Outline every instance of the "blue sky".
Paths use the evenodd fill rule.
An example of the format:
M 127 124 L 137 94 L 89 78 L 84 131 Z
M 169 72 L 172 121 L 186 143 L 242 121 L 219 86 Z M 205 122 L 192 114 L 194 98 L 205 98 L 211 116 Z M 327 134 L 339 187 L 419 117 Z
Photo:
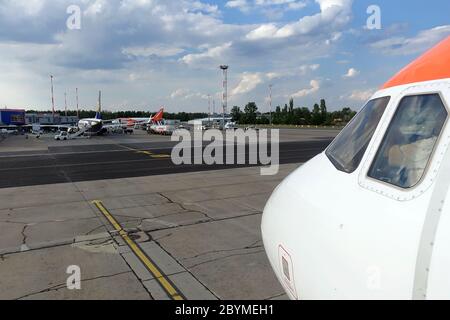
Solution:
M 227 0 L 219 1 L 177 0 L 0 0 L 0 106 L 49 109 L 51 105 L 49 82 L 49 74 L 55 75 L 56 104 L 61 109 L 64 105 L 64 91 L 68 94 L 69 107 L 73 108 L 75 87 L 79 88 L 81 106 L 88 108 L 94 107 L 98 90 L 102 90 L 105 108 L 111 110 L 133 109 L 153 111 L 164 105 L 168 111 L 208 111 L 208 93 L 216 100 L 217 110 L 221 102 L 221 75 L 218 65 L 230 64 L 229 84 L 230 98 L 229 104 L 242 106 L 249 101 L 255 101 L 261 111 L 268 111 L 268 85 L 274 85 L 274 105 L 286 103 L 291 96 L 298 107 L 310 107 L 322 98 L 327 100 L 329 109 L 334 110 L 347 106 L 357 109 L 392 75 L 423 52 L 450 34 L 450 2 L 446 0 L 412 1 L 362 0 Z M 369 16 L 366 11 L 370 5 L 378 5 L 381 10 L 381 30 L 367 30 L 366 23 Z M 81 30 L 71 30 L 66 27 L 67 9 L 71 4 L 80 7 Z

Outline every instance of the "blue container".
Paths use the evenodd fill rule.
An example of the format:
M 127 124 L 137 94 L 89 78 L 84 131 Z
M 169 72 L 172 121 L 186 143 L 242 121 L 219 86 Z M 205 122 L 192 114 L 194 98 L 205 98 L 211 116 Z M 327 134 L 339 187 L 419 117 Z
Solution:
M 0 122 L 4 124 L 5 125 L 25 125 L 25 110 L 13 110 L 8 109 L 6 110 L 0 110 Z

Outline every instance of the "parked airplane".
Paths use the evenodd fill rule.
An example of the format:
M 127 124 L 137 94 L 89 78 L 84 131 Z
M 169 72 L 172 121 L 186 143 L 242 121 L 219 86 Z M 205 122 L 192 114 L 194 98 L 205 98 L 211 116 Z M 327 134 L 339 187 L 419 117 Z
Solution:
M 126 124 L 129 127 L 143 127 L 145 130 L 148 125 L 150 125 L 159 122 L 163 120 L 164 112 L 164 107 L 162 107 L 158 113 L 153 116 L 149 118 L 123 118 L 119 119 L 120 123 Z
M 77 134 L 92 135 L 102 135 L 108 133 L 121 131 L 124 132 L 128 132 L 130 126 L 122 124 L 122 119 L 108 120 L 103 120 L 102 117 L 101 90 L 99 93 L 98 106 L 98 110 L 96 114 L 95 118 L 85 119 L 81 119 L 78 123 L 78 128 L 79 130 Z M 154 117 L 149 118 L 151 119 L 146 118 L 146 121 L 149 123 L 154 119 L 162 118 L 162 114 L 164 111 L 163 107 L 160 112 Z M 135 119 L 137 122 L 139 118 L 129 118 L 128 121 Z
M 277 187 L 267 204 L 263 214 L 262 229 L 265 248 L 273 269 L 291 299 L 450 299 L 450 109 L 450 36 L 390 79 L 370 100 L 324 152 L 299 168 Z
M 81 119 L 78 123 L 79 132 L 82 132 L 82 134 L 89 135 L 101 135 L 106 133 L 107 129 L 104 125 L 101 114 L 102 110 L 101 100 L 102 96 L 101 95 L 101 91 L 99 92 L 98 103 L 98 109 L 95 118 L 93 118 Z
M 180 128 L 181 124 L 181 120 L 162 120 L 148 126 L 147 131 L 148 133 L 153 134 L 168 135 L 172 135 L 176 130 Z

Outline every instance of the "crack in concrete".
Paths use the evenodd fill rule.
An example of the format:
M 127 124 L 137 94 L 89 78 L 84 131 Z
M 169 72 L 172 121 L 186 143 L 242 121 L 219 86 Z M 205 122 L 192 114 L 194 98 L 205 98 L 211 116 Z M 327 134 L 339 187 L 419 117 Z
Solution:
M 121 221 L 122 225 L 130 223 L 137 223 L 136 227 L 132 228 L 125 228 L 131 232 L 145 232 L 143 233 L 154 232 L 164 230 L 177 228 L 179 227 L 190 226 L 202 223 L 212 222 L 214 220 L 207 216 L 203 213 L 190 210 L 188 211 L 175 213 L 153 218 L 140 218 L 136 217 L 136 218 L 125 216 L 119 215 L 115 215 L 115 217 L 119 217 L 132 218 L 129 220 Z M 191 223 L 181 224 L 167 221 L 162 218 L 185 214 L 190 213 L 196 213 L 204 215 L 204 219 Z M 146 230 L 143 226 L 144 222 L 161 224 L 165 226 L 161 227 L 155 227 L 151 229 Z
M 212 218 L 206 213 L 199 210 L 193 210 L 187 209 L 184 203 L 178 202 L 175 201 L 161 192 L 160 193 L 156 193 L 169 201 L 169 203 L 178 205 L 181 208 L 187 212 L 189 212 L 198 213 L 203 215 L 207 218 L 213 220 L 215 220 Z
M 186 260 L 198 258 L 205 255 L 214 254 L 231 252 L 245 250 L 261 248 L 264 246 L 260 245 L 256 246 L 258 245 L 255 245 L 263 240 L 259 240 L 247 246 L 240 248 L 227 249 L 219 250 L 214 250 L 205 252 L 194 256 L 183 258 L 180 260 Z
M 141 284 L 142 288 L 146 291 L 149 296 L 151 300 L 155 300 L 153 296 L 149 290 L 143 283 L 138 275 L 132 267 L 128 262 L 124 255 L 125 254 L 119 254 L 122 259 L 127 266 L 130 270 L 130 272 L 134 275 L 136 280 Z M 114 243 L 115 241 L 118 246 L 119 249 L 120 245 L 117 240 L 113 237 Z M 125 247 L 128 247 L 126 244 Z
M 29 223 L 17 222 L 6 220 L 4 221 L 0 220 L 0 223 L 4 223 L 13 224 L 25 225 Z
M 74 201 L 67 201 L 59 203 L 57 202 L 55 203 L 54 201 L 50 203 L 44 203 L 38 204 L 31 206 L 22 207 L 6 208 L 0 208 L 0 211 L 8 210 L 10 211 L 14 211 L 28 209 L 33 209 L 43 207 L 53 206 L 57 206 L 65 204 L 85 203 L 87 202 L 83 200 L 82 201 L 78 200 Z
M 208 288 L 208 286 L 201 281 L 187 268 L 173 255 L 160 244 L 157 240 L 153 240 L 156 245 L 157 245 L 177 263 L 189 274 L 211 294 L 217 299 L 220 300 L 219 296 L 214 293 L 213 291 Z
M 192 269 L 202 265 L 218 261 L 223 260 L 234 257 L 238 256 L 242 256 L 256 254 L 261 253 L 266 251 L 264 250 L 257 250 L 259 251 L 252 252 L 248 252 L 237 254 L 229 255 L 212 259 L 204 261 L 200 263 L 189 266 L 189 269 Z
M 14 299 L 15 300 L 22 300 L 39 294 L 46 293 L 54 291 L 58 291 L 62 289 L 67 288 L 67 284 L 66 283 L 62 283 L 33 293 L 27 294 L 18 298 Z M 125 274 L 131 273 L 131 271 L 126 271 L 122 272 L 110 275 L 100 276 L 92 278 L 84 279 L 81 280 L 81 283 L 83 283 L 100 279 L 112 278 L 113 277 L 119 276 Z
M 46 249 L 62 247 L 70 245 L 72 245 L 89 241 L 94 241 L 102 239 L 106 240 L 111 238 L 111 235 L 106 236 L 99 239 L 91 240 L 84 240 L 82 239 L 77 241 L 78 236 L 68 240 L 63 240 L 59 243 L 56 242 L 52 243 L 44 244 L 46 243 L 34 244 L 31 248 L 27 248 L 26 252 L 27 251 L 36 251 Z M 7 252 L 3 252 L 2 255 L 5 256 L 9 256 L 22 253 L 24 251 L 20 249 L 22 248 L 14 248 L 14 251 Z
M 22 242 L 21 251 L 28 251 L 29 249 L 26 243 L 28 238 L 26 234 L 26 230 L 29 226 L 27 223 L 23 228 L 21 232 L 22 238 Z
M 114 214 L 115 217 L 120 217 L 130 219 L 130 221 L 133 219 L 137 220 L 138 219 L 142 219 L 147 220 L 156 219 L 178 215 L 188 213 L 199 213 L 203 215 L 205 213 L 194 210 L 190 210 L 185 208 L 183 208 L 177 203 L 172 203 L 180 206 L 180 208 L 184 211 L 181 211 L 173 213 L 164 214 L 155 216 L 153 214 L 149 214 L 152 216 L 146 217 L 137 216 L 122 214 Z M 138 206 L 133 208 L 141 208 L 145 209 L 145 207 L 150 207 L 148 206 Z M 120 209 L 123 210 L 125 209 Z
M 287 294 L 283 292 L 284 293 L 281 293 L 271 296 L 267 298 L 262 299 L 264 300 L 271 300 L 276 298 L 281 297 Z
M 118 231 L 116 230 L 110 230 L 111 224 L 107 222 L 104 216 L 99 215 L 98 211 L 96 210 L 91 206 L 90 207 L 94 214 L 100 221 L 102 225 L 107 231 L 115 244 L 117 249 L 122 246 L 117 237 L 118 237 Z M 133 269 L 126 259 L 125 258 L 123 254 L 118 254 L 121 256 L 122 260 L 126 265 L 129 268 L 130 272 L 134 275 L 136 280 L 141 284 L 141 286 L 148 295 L 151 300 L 154 300 L 153 296 L 146 286 L 143 283 L 140 279 L 138 275 Z M 84 195 L 82 196 L 86 199 Z M 77 186 L 76 188 L 79 190 Z
M 78 218 L 70 219 L 70 218 L 62 220 L 55 219 L 53 220 L 47 220 L 36 222 L 19 222 L 7 220 L 1 220 L 0 218 L 0 222 L 15 224 L 21 224 L 36 225 L 48 223 L 59 223 L 76 221 L 91 220 L 98 219 L 95 217 L 85 217 L 83 218 Z
M 221 218 L 219 219 L 213 219 L 206 221 L 202 221 L 196 222 L 191 224 L 179 225 L 173 227 L 169 227 L 157 229 L 148 232 L 157 232 L 175 229 L 178 228 L 182 228 L 189 227 L 202 224 L 213 223 L 230 220 L 254 216 L 263 214 L 261 213 L 263 212 L 257 212 L 255 213 L 251 213 L 237 216 Z
M 102 225 L 96 227 L 93 229 L 84 234 L 86 236 L 94 234 L 94 232 L 95 232 L 105 227 L 104 226 L 100 221 L 98 222 Z M 97 219 L 96 217 L 95 219 Z

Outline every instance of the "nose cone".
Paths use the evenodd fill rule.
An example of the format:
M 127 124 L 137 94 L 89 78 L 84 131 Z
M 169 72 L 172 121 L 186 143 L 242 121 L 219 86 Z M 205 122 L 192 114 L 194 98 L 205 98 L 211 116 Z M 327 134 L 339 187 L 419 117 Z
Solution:
M 294 249 L 291 245 L 293 240 L 290 240 L 292 232 L 295 232 L 293 219 L 299 207 L 295 205 L 295 196 L 290 187 L 290 181 L 298 173 L 294 173 L 280 184 L 269 199 L 264 210 L 262 221 L 262 234 L 264 246 L 271 265 L 278 279 L 291 299 L 298 299 L 298 294 L 295 286 L 292 255 Z
M 305 283 L 303 279 L 317 274 L 317 266 L 311 265 L 311 259 L 320 249 L 320 244 L 314 242 L 322 231 L 322 227 L 326 228 L 326 222 L 328 214 L 322 204 L 325 199 L 319 199 L 323 190 L 326 174 L 323 168 L 330 167 L 325 155 L 319 155 L 295 171 L 278 186 L 266 204 L 262 220 L 262 233 L 265 249 L 270 262 L 280 282 L 291 299 L 311 298 L 304 296 Z

